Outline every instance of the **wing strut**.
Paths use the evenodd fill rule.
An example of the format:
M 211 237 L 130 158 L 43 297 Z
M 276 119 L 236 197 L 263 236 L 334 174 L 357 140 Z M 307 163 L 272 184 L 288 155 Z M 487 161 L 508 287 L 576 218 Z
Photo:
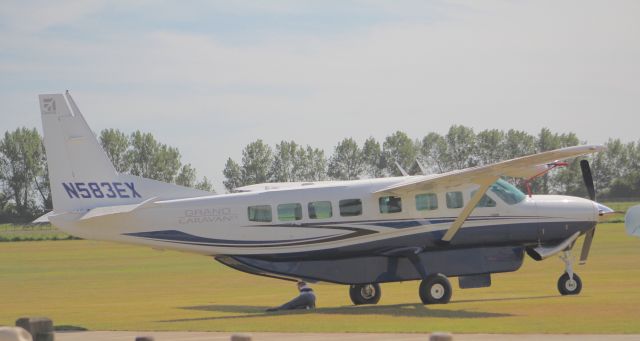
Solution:
M 489 188 L 499 177 L 495 176 L 494 177 L 486 178 L 480 183 L 481 187 L 479 188 L 471 199 L 463 209 L 461 213 L 452 224 L 447 231 L 442 239 L 443 241 L 450 242 L 479 202 Z

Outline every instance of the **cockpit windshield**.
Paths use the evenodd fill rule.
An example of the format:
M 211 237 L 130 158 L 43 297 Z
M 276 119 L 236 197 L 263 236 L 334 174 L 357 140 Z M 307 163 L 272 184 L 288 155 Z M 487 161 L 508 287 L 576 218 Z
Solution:
M 499 197 L 506 203 L 510 205 L 516 204 L 522 201 L 526 198 L 525 194 L 517 188 L 508 182 L 499 178 L 490 188 L 491 192 L 495 193 Z

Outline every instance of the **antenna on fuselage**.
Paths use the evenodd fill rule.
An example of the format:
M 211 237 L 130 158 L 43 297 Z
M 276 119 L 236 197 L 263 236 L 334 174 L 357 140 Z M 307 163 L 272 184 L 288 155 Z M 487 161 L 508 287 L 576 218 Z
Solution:
M 422 163 L 417 159 L 416 158 L 416 162 L 421 171 L 422 174 L 424 175 L 428 175 L 426 169 Z
M 405 171 L 407 170 L 404 170 L 400 164 L 396 161 L 395 164 L 398 168 L 403 176 L 409 176 L 409 174 Z

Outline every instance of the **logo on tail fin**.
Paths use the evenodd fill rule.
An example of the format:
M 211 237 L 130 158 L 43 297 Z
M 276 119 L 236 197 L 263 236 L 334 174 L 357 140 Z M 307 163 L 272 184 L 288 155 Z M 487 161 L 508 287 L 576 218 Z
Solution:
M 42 101 L 42 111 L 48 113 L 57 111 L 56 110 L 56 104 L 54 99 L 52 98 L 44 98 Z

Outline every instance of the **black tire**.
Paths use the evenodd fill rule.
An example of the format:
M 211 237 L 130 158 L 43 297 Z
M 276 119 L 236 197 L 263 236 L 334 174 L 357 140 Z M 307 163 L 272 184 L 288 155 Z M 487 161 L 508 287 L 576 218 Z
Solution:
M 349 294 L 352 301 L 355 305 L 372 304 L 377 304 L 381 297 L 381 291 L 379 283 L 372 283 L 370 284 L 365 284 L 351 285 L 349 290 Z
M 421 282 L 419 289 L 419 293 L 421 300 L 424 304 L 445 304 L 450 301 L 452 294 L 452 287 L 447 277 L 441 274 L 434 274 L 429 276 Z
M 573 281 L 570 280 L 569 274 L 565 272 L 559 279 L 557 285 L 559 292 L 563 295 L 576 295 L 580 293 L 582 288 L 582 283 L 580 278 L 577 274 L 573 273 Z

